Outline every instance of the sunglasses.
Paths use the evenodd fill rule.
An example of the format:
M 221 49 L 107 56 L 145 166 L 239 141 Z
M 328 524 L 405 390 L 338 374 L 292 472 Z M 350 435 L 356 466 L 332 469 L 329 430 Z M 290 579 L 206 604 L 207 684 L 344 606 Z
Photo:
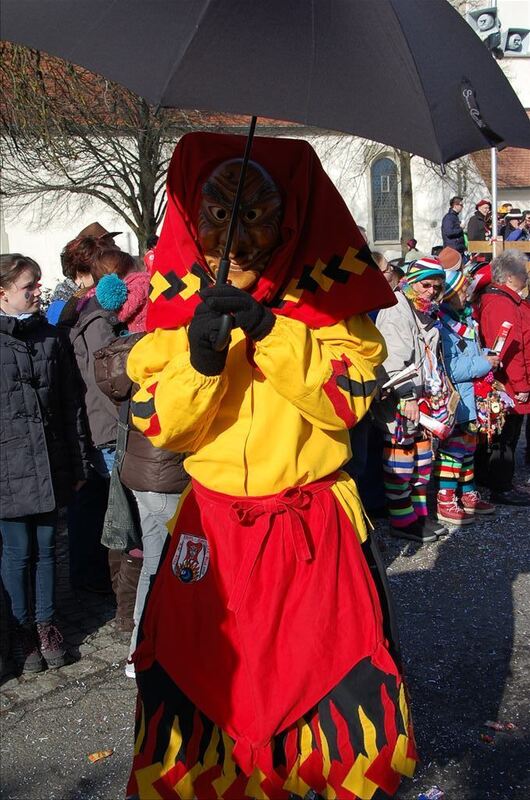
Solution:
M 425 290 L 433 289 L 437 295 L 443 291 L 443 285 L 437 283 L 433 283 L 429 281 L 419 281 L 418 283 L 421 288 Z

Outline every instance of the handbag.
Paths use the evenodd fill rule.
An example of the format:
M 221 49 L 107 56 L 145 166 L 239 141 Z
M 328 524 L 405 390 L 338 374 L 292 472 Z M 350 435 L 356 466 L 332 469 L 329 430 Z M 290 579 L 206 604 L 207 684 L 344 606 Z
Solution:
M 493 438 L 501 433 L 505 423 L 507 415 L 512 411 L 514 403 L 505 390 L 504 386 L 494 378 L 493 373 L 489 372 L 485 377 L 474 380 L 474 388 L 477 417 L 476 421 L 477 431 L 480 437 L 486 440 L 488 447 L 492 442 Z
M 419 339 L 423 344 L 425 356 L 431 375 L 436 375 L 438 386 L 435 390 L 428 390 L 420 402 L 423 402 L 426 413 L 440 423 L 452 429 L 455 425 L 456 413 L 460 400 L 460 395 L 450 379 L 444 364 L 443 343 L 441 339 L 439 346 L 442 358 L 438 358 L 426 341 L 419 323 L 414 307 L 410 304 Z
M 127 552 L 136 548 L 142 549 L 141 525 L 136 504 L 130 490 L 121 483 L 120 472 L 125 454 L 129 429 L 128 422 L 130 403 L 129 399 L 121 404 L 118 423 L 115 460 L 113 466 L 110 479 L 109 498 L 102 531 L 101 544 L 109 549 Z
M 450 428 L 454 428 L 456 417 L 456 412 L 461 398 L 459 393 L 453 384 L 448 375 L 444 365 L 443 352 L 443 346 L 440 342 L 440 347 L 442 354 L 442 358 L 438 360 L 435 358 L 429 345 L 424 342 L 426 358 L 429 362 L 431 371 L 436 370 L 439 380 L 439 388 L 435 391 L 428 392 L 423 399 L 428 408 L 428 413 L 438 422 Z

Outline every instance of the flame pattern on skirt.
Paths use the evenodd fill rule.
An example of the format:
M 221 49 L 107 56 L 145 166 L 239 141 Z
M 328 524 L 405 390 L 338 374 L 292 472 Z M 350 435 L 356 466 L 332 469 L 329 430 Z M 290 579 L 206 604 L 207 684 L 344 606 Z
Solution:
M 261 800 L 287 800 L 292 793 L 302 797 L 311 789 L 328 800 L 379 800 L 395 794 L 402 776 L 412 777 L 417 759 L 405 688 L 402 682 L 376 668 L 369 658 L 363 658 L 332 691 L 295 723 L 272 739 L 262 758 L 250 777 L 240 770 L 232 758 L 233 740 L 195 707 L 156 662 L 150 669 L 137 674 L 139 689 L 136 725 L 134 762 L 128 788 L 128 797 L 137 797 L 141 800 L 220 800 L 241 800 L 246 797 Z

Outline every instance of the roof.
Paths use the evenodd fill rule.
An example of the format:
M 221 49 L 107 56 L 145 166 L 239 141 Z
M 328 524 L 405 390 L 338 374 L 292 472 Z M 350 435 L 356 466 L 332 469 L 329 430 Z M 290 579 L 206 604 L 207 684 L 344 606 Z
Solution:
M 497 164 L 497 184 L 499 188 L 507 189 L 514 188 L 530 188 L 530 150 L 508 147 L 498 153 Z M 489 149 L 472 154 L 472 157 L 486 185 L 491 185 L 491 159 Z M 530 112 L 527 113 L 530 118 Z

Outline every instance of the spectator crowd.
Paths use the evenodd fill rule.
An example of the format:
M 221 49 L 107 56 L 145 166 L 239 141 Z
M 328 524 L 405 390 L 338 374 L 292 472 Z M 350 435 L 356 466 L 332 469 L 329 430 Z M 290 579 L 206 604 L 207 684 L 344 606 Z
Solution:
M 60 258 L 64 279 L 56 288 L 45 314 L 40 306 L 42 272 L 36 260 L 18 253 L 0 256 L 1 451 L 0 458 L 1 601 L 10 623 L 10 652 L 1 653 L 0 667 L 5 670 L 11 658 L 19 672 L 35 672 L 64 665 L 67 657 L 55 616 L 55 546 L 60 509 L 66 508 L 70 580 L 74 591 L 116 594 L 115 636 L 128 640 L 131 657 L 151 577 L 155 575 L 167 535 L 167 525 L 189 480 L 184 465 L 186 456 L 155 447 L 131 423 L 130 401 L 135 388 L 127 373 L 127 357 L 145 333 L 150 270 L 157 239 L 152 236 L 143 264 L 119 248 L 114 233 L 93 222 L 65 246 Z M 489 240 L 492 228 L 490 201 L 479 200 L 465 230 L 460 219 L 464 199 L 454 196 L 441 223 L 441 245 L 428 254 L 411 238 L 404 258 L 389 262 L 381 252 L 372 255 L 395 294 L 396 304 L 371 315 L 386 342 L 387 356 L 380 370 L 377 395 L 367 415 L 351 430 L 352 458 L 344 467 L 355 479 L 368 514 L 387 516 L 390 534 L 400 538 L 428 544 L 449 533 L 446 525 L 471 526 L 477 517 L 495 515 L 496 504 L 530 505 L 530 495 L 514 484 L 515 452 L 526 417 L 527 459 L 530 455 L 530 304 L 528 297 L 528 251 L 507 248 L 495 258 L 469 251 L 469 243 Z M 530 213 L 505 204 L 499 210 L 499 235 L 507 242 L 530 240 Z M 125 675 L 134 678 L 134 665 L 129 657 Z M 430 485 L 434 493 L 434 506 L 427 501 Z

